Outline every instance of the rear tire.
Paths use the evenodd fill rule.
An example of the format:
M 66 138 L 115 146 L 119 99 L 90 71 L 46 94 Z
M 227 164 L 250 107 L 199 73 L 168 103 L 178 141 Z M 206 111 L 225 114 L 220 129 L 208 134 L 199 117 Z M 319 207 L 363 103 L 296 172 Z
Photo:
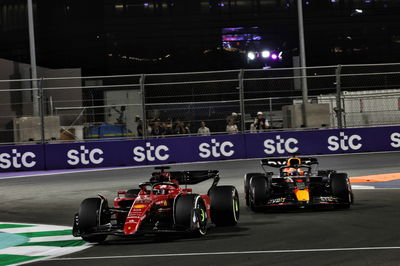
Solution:
M 211 188 L 208 193 L 211 200 L 211 204 L 210 213 L 212 222 L 217 226 L 232 226 L 237 224 L 239 219 L 240 211 L 240 206 L 238 192 L 234 186 L 217 186 Z
M 345 173 L 332 173 L 330 177 L 331 183 L 332 195 L 338 197 L 343 204 L 340 205 L 340 207 L 345 208 L 349 208 L 351 203 L 353 203 L 353 195 L 351 190 L 351 186 L 348 177 L 349 176 Z
M 193 235 L 197 236 L 201 236 L 206 234 L 207 230 L 207 219 L 208 221 L 206 206 L 202 198 L 197 194 L 188 194 L 184 195 L 178 195 L 175 201 L 174 212 L 174 217 L 175 225 L 186 228 L 192 230 Z M 197 220 L 198 224 L 198 228 L 191 228 L 194 220 Z M 196 216 L 195 209 L 197 209 L 200 213 Z
M 245 198 L 246 206 L 249 206 L 250 204 L 249 196 L 250 190 L 250 180 L 253 176 L 264 175 L 261 173 L 247 173 L 249 174 L 245 174 L 244 179 L 244 186 Z
M 95 233 L 96 229 L 99 225 L 109 223 L 110 221 L 110 216 L 108 210 L 108 205 L 106 200 L 103 201 L 99 198 L 86 198 L 81 204 L 78 213 L 79 223 L 78 228 L 83 240 L 93 243 L 94 242 L 100 242 L 104 241 L 107 237 L 107 235 L 90 235 L 91 233 Z
M 251 210 L 256 211 L 257 207 L 261 206 L 266 205 L 270 195 L 270 190 L 267 179 L 263 176 L 254 176 L 250 181 L 250 206 Z

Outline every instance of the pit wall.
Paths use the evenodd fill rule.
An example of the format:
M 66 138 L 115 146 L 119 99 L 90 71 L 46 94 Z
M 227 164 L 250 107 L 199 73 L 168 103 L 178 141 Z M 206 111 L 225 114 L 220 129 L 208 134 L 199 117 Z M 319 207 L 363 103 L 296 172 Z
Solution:
M 0 172 L 11 171 L 28 171 L 76 168 L 88 168 L 150 165 L 189 162 L 212 161 L 236 159 L 258 158 L 276 156 L 285 156 L 289 153 L 297 153 L 303 155 L 334 154 L 367 152 L 400 151 L 400 126 L 390 126 L 386 127 L 370 127 L 362 128 L 291 131 L 281 131 L 261 133 L 228 135 L 200 136 L 138 140 L 122 140 L 53 144 L 0 146 Z

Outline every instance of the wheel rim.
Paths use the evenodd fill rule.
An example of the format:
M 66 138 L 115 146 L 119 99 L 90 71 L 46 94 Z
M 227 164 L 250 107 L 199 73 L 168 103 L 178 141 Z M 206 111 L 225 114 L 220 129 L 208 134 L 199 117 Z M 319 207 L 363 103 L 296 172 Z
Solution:
M 233 200 L 233 213 L 235 222 L 239 221 L 238 220 L 239 207 L 239 203 L 237 197 L 234 197 Z
M 200 210 L 200 214 L 199 221 L 198 220 L 199 226 L 198 231 L 201 235 L 205 235 L 207 230 L 206 225 L 207 227 L 207 214 L 203 205 L 199 202 L 196 207 Z
M 200 210 L 201 214 L 201 222 L 204 222 L 205 220 L 205 213 L 204 209 L 201 208 Z

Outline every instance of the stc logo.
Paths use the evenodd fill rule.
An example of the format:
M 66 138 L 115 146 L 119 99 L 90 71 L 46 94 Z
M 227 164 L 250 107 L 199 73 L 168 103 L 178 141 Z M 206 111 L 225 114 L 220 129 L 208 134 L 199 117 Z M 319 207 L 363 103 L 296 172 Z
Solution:
M 32 152 L 29 152 L 21 153 L 16 150 L 18 149 L 12 149 L 11 154 L 7 153 L 0 153 L 0 168 L 3 169 L 7 169 L 11 167 L 18 168 L 24 167 L 28 168 L 32 168 L 36 165 L 36 161 L 32 160 L 37 156 Z
M 86 149 L 84 145 L 81 145 L 79 150 L 72 149 L 67 152 L 67 156 L 68 158 L 67 163 L 70 165 L 74 166 L 79 164 L 80 163 L 84 165 L 87 165 L 91 163 L 94 164 L 99 164 L 103 162 L 105 160 L 100 156 L 104 153 L 101 149 L 97 148 L 91 149 L 93 150 L 87 149 Z
M 390 140 L 392 141 L 391 144 L 392 147 L 395 148 L 400 148 L 400 133 L 396 132 L 392 134 L 391 135 Z
M 340 136 L 339 137 L 335 136 L 330 136 L 328 139 L 328 149 L 332 151 L 336 151 L 340 149 L 344 151 L 346 151 L 350 149 L 353 150 L 358 150 L 362 147 L 361 140 L 362 140 L 361 136 L 357 135 L 346 136 L 344 132 L 340 132 Z
M 228 157 L 232 156 L 235 152 L 233 149 L 234 145 L 231 141 L 226 141 L 221 143 L 216 141 L 216 139 L 211 139 L 211 144 L 207 143 L 201 143 L 199 146 L 199 156 L 202 158 L 208 158 L 211 156 L 218 158 L 222 156 Z
M 156 159 L 161 161 L 165 161 L 169 158 L 169 154 L 167 153 L 170 149 L 166 146 L 164 145 L 154 146 L 150 144 L 152 143 L 147 142 L 145 147 L 139 146 L 135 147 L 133 150 L 134 157 L 132 158 L 137 162 L 142 162 L 146 160 L 151 161 L 155 161 Z
M 273 154 L 276 152 L 280 154 L 284 154 L 286 152 L 290 153 L 294 153 L 298 151 L 300 149 L 296 146 L 299 142 L 297 139 L 293 138 L 284 139 L 279 135 L 277 135 L 275 140 L 273 139 L 266 139 L 264 142 L 264 148 L 265 146 L 264 152 L 269 155 Z

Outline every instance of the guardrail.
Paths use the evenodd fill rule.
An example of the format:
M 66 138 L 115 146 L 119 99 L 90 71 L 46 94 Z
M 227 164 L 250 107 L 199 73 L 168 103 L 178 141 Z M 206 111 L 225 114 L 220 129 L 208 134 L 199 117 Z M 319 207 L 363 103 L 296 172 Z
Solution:
M 2 146 L 0 148 L 0 171 L 51 170 L 55 169 L 111 167 L 168 164 L 188 162 L 213 161 L 233 159 L 261 158 L 271 156 L 284 156 L 290 153 L 298 153 L 304 155 L 331 154 L 388 151 L 400 151 L 400 126 L 391 126 L 387 127 L 376 127 L 341 129 L 331 129 L 256 133 L 191 137 L 167 138 L 140 140 L 121 140 L 73 143 Z

